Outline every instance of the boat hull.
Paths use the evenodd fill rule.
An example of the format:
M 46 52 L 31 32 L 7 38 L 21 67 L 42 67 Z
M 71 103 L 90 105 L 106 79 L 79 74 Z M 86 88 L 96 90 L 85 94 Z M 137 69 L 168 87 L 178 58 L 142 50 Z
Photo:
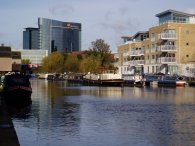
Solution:
M 179 87 L 185 87 L 187 83 L 185 82 L 187 81 L 176 81 L 176 86 Z
M 144 86 L 144 82 L 142 81 L 136 81 L 135 84 L 136 87 L 143 87 Z
M 84 85 L 88 85 L 103 86 L 122 86 L 123 84 L 123 79 L 113 79 L 101 80 L 97 80 L 83 79 L 83 83 Z
M 28 106 L 32 103 L 31 98 L 32 90 L 31 85 L 29 79 L 29 77 L 25 75 L 21 74 L 9 74 L 7 75 L 6 75 L 4 80 L 3 83 L 3 93 L 2 91 L 3 98 L 8 105 L 16 107 L 21 107 Z
M 28 106 L 32 104 L 31 96 L 32 92 L 32 89 L 30 88 L 25 87 L 27 89 L 23 89 L 24 87 L 11 87 L 13 88 L 5 89 L 4 88 L 3 97 L 4 99 L 7 104 L 11 106 L 18 107 L 23 107 Z

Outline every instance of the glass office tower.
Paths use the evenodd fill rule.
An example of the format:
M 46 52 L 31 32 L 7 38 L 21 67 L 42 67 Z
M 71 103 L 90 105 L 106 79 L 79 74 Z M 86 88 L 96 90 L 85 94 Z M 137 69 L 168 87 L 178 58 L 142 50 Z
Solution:
M 38 18 L 38 28 L 26 28 L 26 29 L 23 33 L 23 49 L 35 49 L 46 50 L 50 53 L 54 51 L 61 51 L 68 52 L 77 51 L 81 51 L 81 23 L 65 22 L 63 22 L 55 20 L 43 18 Z
M 40 49 L 40 38 L 39 29 L 37 28 L 32 28 L 28 27 L 30 28 L 25 28 L 25 31 L 23 31 L 23 49 L 26 49 L 24 50 L 28 49 L 32 50 L 32 49 L 36 50 Z
M 80 23 L 64 22 L 59 21 L 50 19 L 43 18 L 39 18 L 38 20 L 40 35 L 40 48 L 43 50 L 49 50 L 50 53 L 54 51 L 62 51 L 66 52 L 79 51 L 81 50 L 81 25 Z

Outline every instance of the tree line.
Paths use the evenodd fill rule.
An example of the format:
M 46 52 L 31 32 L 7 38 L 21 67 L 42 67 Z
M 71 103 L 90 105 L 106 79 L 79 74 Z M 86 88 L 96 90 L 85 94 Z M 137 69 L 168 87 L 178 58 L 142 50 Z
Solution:
M 111 54 L 110 46 L 102 39 L 96 39 L 98 40 L 92 42 L 90 48 L 82 53 L 72 53 L 58 52 L 54 52 L 49 55 L 42 60 L 42 64 L 41 71 L 43 72 L 58 73 L 62 73 L 67 72 L 67 73 L 71 72 L 78 73 L 85 73 L 89 72 L 94 73 L 98 73 L 103 67 L 103 69 L 116 70 L 116 68 L 114 68 L 113 64 L 114 60 L 115 62 L 113 54 Z

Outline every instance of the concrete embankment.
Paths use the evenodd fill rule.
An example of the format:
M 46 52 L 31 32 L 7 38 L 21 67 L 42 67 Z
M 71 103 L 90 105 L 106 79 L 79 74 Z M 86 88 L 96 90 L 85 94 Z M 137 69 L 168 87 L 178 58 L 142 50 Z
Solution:
M 0 146 L 18 146 L 20 145 L 19 142 L 16 132 L 14 128 L 14 126 L 11 118 L 8 113 L 8 111 L 6 105 L 1 99 L 1 96 L 0 98 Z

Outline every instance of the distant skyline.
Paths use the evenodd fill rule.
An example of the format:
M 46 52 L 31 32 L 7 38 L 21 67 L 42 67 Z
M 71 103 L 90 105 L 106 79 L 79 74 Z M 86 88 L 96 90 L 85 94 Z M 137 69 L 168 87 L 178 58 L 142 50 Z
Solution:
M 155 15 L 163 11 L 170 9 L 195 14 L 195 0 L 185 0 L 187 1 L 179 0 L 73 0 L 69 1 L 65 0 L 32 0 L 34 1 L 20 0 L 15 1 L 13 0 L 1 0 L 0 9 L 0 16 L 1 20 L 0 23 L 0 42 L 10 46 L 14 48 L 22 49 L 23 30 L 27 27 L 38 27 L 37 25 L 38 17 L 48 18 L 61 21 L 68 22 L 75 22 L 82 23 L 82 50 L 86 50 L 91 46 L 91 42 L 96 40 L 100 38 L 104 39 L 106 43 L 110 45 L 110 49 L 114 52 L 116 52 L 117 45 L 121 44 L 122 42 L 121 36 L 130 36 L 134 34 L 139 31 L 147 31 L 151 27 L 158 24 L 158 19 Z

